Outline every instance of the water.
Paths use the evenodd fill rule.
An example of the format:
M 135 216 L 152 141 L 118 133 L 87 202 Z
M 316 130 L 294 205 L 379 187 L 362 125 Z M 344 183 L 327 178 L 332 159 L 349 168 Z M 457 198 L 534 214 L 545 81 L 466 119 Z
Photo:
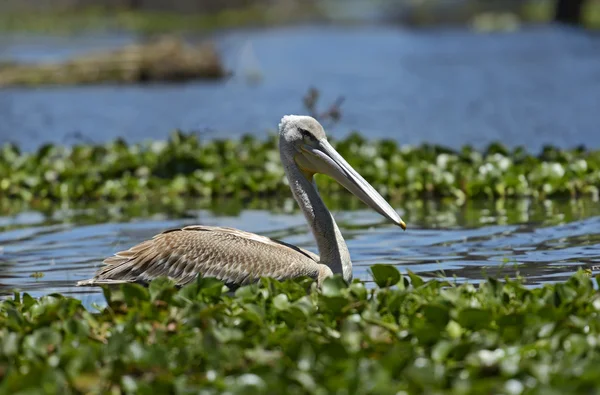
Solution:
M 339 95 L 345 96 L 342 121 L 329 130 L 339 138 L 355 128 L 370 137 L 391 137 L 403 143 L 416 144 L 425 142 L 457 147 L 467 143 L 480 147 L 494 141 L 501 141 L 510 146 L 522 145 L 536 152 L 546 142 L 566 148 L 584 143 L 589 148 L 600 148 L 597 117 L 600 99 L 600 35 L 555 26 L 529 27 L 512 34 L 479 34 L 463 29 L 408 30 L 392 27 L 359 26 L 345 27 L 306 26 L 216 33 L 214 37 L 223 54 L 226 66 L 235 72 L 235 77 L 223 82 L 191 82 L 183 84 L 154 84 L 139 86 L 108 85 L 77 87 L 12 88 L 0 90 L 0 142 L 13 141 L 31 150 L 46 142 L 69 144 L 82 140 L 100 142 L 123 136 L 130 141 L 152 138 L 164 139 L 172 129 L 203 131 L 210 137 L 237 136 L 244 133 L 265 134 L 274 128 L 283 114 L 304 112 L 301 99 L 312 84 L 323 93 L 322 110 Z M 133 36 L 117 35 L 61 38 L 20 36 L 0 37 L 0 58 L 26 61 L 57 60 L 91 50 L 115 48 L 133 40 Z
M 404 272 L 408 269 L 425 277 L 440 277 L 462 281 L 475 281 L 490 276 L 498 277 L 522 275 L 533 286 L 550 281 L 562 281 L 581 267 L 594 270 L 600 266 L 600 204 L 590 201 L 567 202 L 549 201 L 542 203 L 522 201 L 471 204 L 461 207 L 433 202 L 407 202 L 399 211 L 410 227 L 405 231 L 385 223 L 379 215 L 367 210 L 334 212 L 349 246 L 354 264 L 354 276 L 362 280 L 371 281 L 367 266 L 377 263 L 387 263 L 395 265 Z M 103 258 L 170 228 L 194 224 L 230 226 L 280 239 L 316 252 L 314 242 L 301 214 L 295 210 L 291 212 L 284 211 L 246 210 L 234 215 L 218 215 L 210 211 L 191 208 L 182 215 L 174 216 L 159 214 L 95 223 L 96 213 L 92 211 L 66 215 L 47 215 L 31 212 L 0 218 L 0 294 L 8 295 L 15 287 L 36 296 L 56 292 L 81 298 L 87 305 L 104 302 L 99 289 L 74 287 L 75 282 L 92 276 L 100 266 Z M 35 273 L 43 273 L 41 278 L 31 277 Z
M 600 103 L 600 36 L 558 27 L 527 28 L 512 34 L 478 34 L 458 29 L 405 30 L 391 27 L 303 27 L 216 33 L 214 37 L 235 77 L 226 81 L 132 86 L 109 85 L 74 87 L 13 88 L 0 90 L 0 143 L 12 141 L 29 150 L 47 142 L 66 144 L 82 141 L 100 142 L 120 137 L 133 141 L 149 138 L 164 139 L 173 128 L 200 131 L 211 137 L 228 137 L 248 133 L 262 134 L 275 127 L 282 114 L 303 112 L 301 99 L 311 84 L 323 92 L 322 109 L 339 95 L 345 96 L 342 121 L 328 131 L 339 138 L 355 128 L 370 138 L 390 137 L 407 144 L 436 143 L 456 148 L 467 143 L 480 147 L 497 140 L 510 146 L 523 145 L 534 152 L 547 142 L 564 148 L 584 144 L 590 148 L 600 148 L 597 114 Z M 462 207 L 431 202 L 409 201 L 399 207 L 410 228 L 406 232 L 385 223 L 372 211 L 342 211 L 335 213 L 353 256 L 355 277 L 369 281 L 368 264 L 390 263 L 428 277 L 440 276 L 468 282 L 487 276 L 524 275 L 532 285 L 563 280 L 579 268 L 600 268 L 600 204 L 591 201 L 534 203 L 526 201 L 469 203 Z M 27 211 L 11 217 L 0 217 L 0 294 L 7 295 L 14 287 L 37 296 L 53 292 L 77 296 L 89 304 L 103 301 L 97 288 L 74 288 L 74 282 L 91 277 L 100 266 L 103 258 L 169 228 L 193 224 L 231 226 L 281 239 L 315 251 L 314 243 L 300 212 L 248 210 L 225 215 L 193 206 L 181 213 L 180 208 L 130 217 L 117 210 L 56 211 L 44 214 Z M 25 61 L 58 60 L 90 50 L 115 48 L 134 39 L 124 34 L 98 37 L 56 38 L 0 36 L 0 58 Z

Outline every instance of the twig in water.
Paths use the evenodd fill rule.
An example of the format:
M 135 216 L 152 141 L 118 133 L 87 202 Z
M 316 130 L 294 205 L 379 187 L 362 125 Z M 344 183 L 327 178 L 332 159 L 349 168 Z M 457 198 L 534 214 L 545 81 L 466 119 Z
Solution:
M 303 98 L 303 103 L 309 115 L 313 117 L 326 126 L 331 126 L 339 121 L 342 115 L 341 106 L 345 99 L 343 96 L 339 96 L 329 107 L 325 112 L 319 112 L 317 108 L 317 104 L 320 97 L 320 93 L 318 89 L 310 87 L 307 93 Z

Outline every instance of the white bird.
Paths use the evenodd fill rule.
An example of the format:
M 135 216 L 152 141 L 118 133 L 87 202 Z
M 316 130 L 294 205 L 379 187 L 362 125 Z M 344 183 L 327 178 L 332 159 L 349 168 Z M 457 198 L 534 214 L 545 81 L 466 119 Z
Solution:
M 145 284 L 160 276 L 168 276 L 180 286 L 192 282 L 198 275 L 220 279 L 231 288 L 255 282 L 264 276 L 282 280 L 306 275 L 318 281 L 319 286 L 326 277 L 340 273 L 346 282 L 352 281 L 352 264 L 349 250 L 333 217 L 320 197 L 313 178 L 314 174 L 320 173 L 329 175 L 369 206 L 393 223 L 406 230 L 406 225 L 399 215 L 367 181 L 353 169 L 330 144 L 320 123 L 310 116 L 287 115 L 283 117 L 279 125 L 279 143 L 280 157 L 293 195 L 304 215 L 317 243 L 320 256 L 301 248 L 259 235 L 231 228 L 196 225 L 167 231 L 104 260 L 105 264 L 92 279 L 77 282 L 78 287 L 133 282 Z

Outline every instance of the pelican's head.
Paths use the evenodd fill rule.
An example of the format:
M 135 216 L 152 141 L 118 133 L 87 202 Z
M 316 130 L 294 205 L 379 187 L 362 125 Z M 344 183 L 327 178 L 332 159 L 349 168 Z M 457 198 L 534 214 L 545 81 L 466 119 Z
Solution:
M 399 215 L 369 183 L 345 161 L 345 160 L 328 142 L 323 128 L 319 122 L 310 116 L 288 115 L 282 118 L 279 126 L 281 157 L 295 163 L 305 176 L 310 180 L 315 173 L 325 174 L 333 178 L 370 207 L 395 224 L 406 230 L 406 225 Z

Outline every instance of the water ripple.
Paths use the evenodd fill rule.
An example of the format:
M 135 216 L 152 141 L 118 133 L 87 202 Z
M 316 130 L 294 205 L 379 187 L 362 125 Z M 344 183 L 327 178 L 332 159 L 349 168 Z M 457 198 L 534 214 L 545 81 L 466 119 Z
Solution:
M 351 211 L 335 213 L 353 258 L 355 278 L 370 282 L 369 265 L 376 263 L 394 264 L 404 272 L 410 270 L 425 277 L 439 276 L 464 281 L 479 280 L 487 276 L 523 276 L 533 285 L 549 281 L 561 281 L 580 268 L 591 268 L 600 264 L 600 216 L 596 209 L 581 217 L 572 217 L 568 222 L 544 224 L 532 223 L 500 224 L 496 223 L 473 226 L 455 225 L 446 229 L 423 218 L 436 218 L 441 214 L 433 210 L 431 217 L 422 217 L 419 221 L 415 214 L 408 213 L 409 231 L 385 223 L 376 213 L 368 211 Z M 242 211 L 240 215 L 218 216 L 206 210 L 189 211 L 185 218 L 137 218 L 124 222 L 113 222 L 89 225 L 84 219 L 81 225 L 76 222 L 52 223 L 52 217 L 45 220 L 34 214 L 0 218 L 0 294 L 7 294 L 16 288 L 36 296 L 54 292 L 75 295 L 87 303 L 103 301 L 99 289 L 73 287 L 76 281 L 91 277 L 100 266 L 103 258 L 170 228 L 196 224 L 216 225 L 235 227 L 286 241 L 316 252 L 315 243 L 301 214 L 280 214 L 258 210 Z M 476 215 L 471 212 L 459 211 L 445 216 L 455 216 L 454 224 L 464 223 L 460 216 L 472 218 L 494 210 L 480 207 Z M 38 272 L 44 275 L 40 278 L 31 275 Z M 527 206 L 530 212 L 538 208 Z
M 165 139 L 173 128 L 210 131 L 218 130 L 220 138 L 254 132 L 263 135 L 275 127 L 282 114 L 302 111 L 301 98 L 312 84 L 323 92 L 324 107 L 340 95 L 346 96 L 341 122 L 328 132 L 340 138 L 352 130 L 358 130 L 372 138 L 392 138 L 404 144 L 437 143 L 457 148 L 464 144 L 483 146 L 493 141 L 502 141 L 511 146 L 522 145 L 535 152 L 548 142 L 563 147 L 584 144 L 592 149 L 600 146 L 596 115 L 600 97 L 598 86 L 600 79 L 600 37 L 557 26 L 524 28 L 511 34 L 478 34 L 465 29 L 434 29 L 406 30 L 393 27 L 353 26 L 298 26 L 274 29 L 256 29 L 218 33 L 215 39 L 223 53 L 225 66 L 234 72 L 234 77 L 222 83 L 195 81 L 184 84 L 104 85 L 80 87 L 55 87 L 35 89 L 5 88 L 0 97 L 0 142 L 13 141 L 26 150 L 34 149 L 46 142 L 73 144 L 81 140 L 100 142 L 120 137 L 132 142 L 149 138 Z M 89 36 L 54 38 L 0 36 L 0 46 L 9 60 L 34 61 L 59 60 L 74 54 L 117 47 L 135 38 L 121 33 L 101 37 Z M 263 76 L 259 84 L 246 77 L 256 72 Z

